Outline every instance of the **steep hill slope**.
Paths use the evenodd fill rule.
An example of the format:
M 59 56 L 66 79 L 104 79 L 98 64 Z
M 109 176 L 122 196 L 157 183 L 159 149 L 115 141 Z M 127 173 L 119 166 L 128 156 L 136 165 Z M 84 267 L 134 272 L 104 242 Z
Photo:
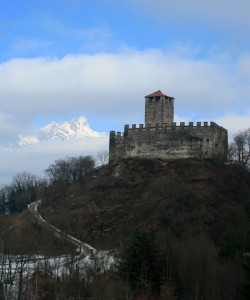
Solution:
M 244 271 L 243 265 L 250 250 L 250 172 L 236 165 L 217 162 L 182 161 L 166 162 L 157 160 L 125 159 L 118 164 L 101 169 L 99 174 L 94 174 L 77 183 L 56 182 L 44 191 L 42 204 L 38 209 L 42 217 L 63 231 L 98 249 L 115 249 L 122 250 L 132 244 L 127 242 L 138 229 L 154 233 L 154 244 L 151 244 L 155 250 L 164 281 L 160 291 L 165 291 L 161 299 L 172 299 L 190 300 L 194 299 L 215 300 L 232 300 L 239 299 L 243 284 L 248 283 Z M 70 246 L 57 239 L 43 227 L 39 226 L 27 211 L 20 214 L 11 216 L 2 216 L 1 221 L 2 242 L 5 236 L 7 242 L 12 244 L 13 251 L 20 253 L 24 246 L 33 253 L 67 253 L 71 251 Z M 117 281 L 117 273 L 114 273 L 115 278 L 111 279 L 113 285 L 117 290 L 119 295 L 123 295 L 121 283 Z M 136 258 L 147 257 L 144 247 L 139 247 L 139 251 Z M 94 284 L 95 288 L 101 282 L 98 274 L 98 284 Z M 132 259 L 135 265 L 139 261 Z M 101 292 L 107 287 L 105 282 L 104 286 Z M 139 240 L 134 240 L 135 246 Z
M 59 238 L 55 237 L 48 229 L 44 228 L 38 224 L 31 214 L 27 208 L 23 212 L 11 215 L 6 216 L 2 215 L 0 217 L 0 250 L 8 253 L 17 254 L 30 254 L 53 255 L 61 255 L 67 253 L 75 253 L 76 247 L 70 244 L 71 243 L 66 243 Z
M 114 166 L 105 168 L 100 176 L 89 177 L 83 182 L 73 185 L 62 183 L 55 185 L 46 192 L 41 213 L 54 225 L 88 243 L 96 248 L 104 248 L 108 249 L 117 248 L 138 228 L 143 228 L 154 232 L 158 235 L 167 234 L 176 239 L 182 239 L 202 234 L 208 236 L 222 255 L 229 256 L 246 251 L 250 244 L 249 238 L 250 224 L 249 220 L 250 212 L 250 174 L 246 170 L 234 165 L 217 164 L 209 162 L 188 161 L 166 162 L 155 160 L 124 160 Z

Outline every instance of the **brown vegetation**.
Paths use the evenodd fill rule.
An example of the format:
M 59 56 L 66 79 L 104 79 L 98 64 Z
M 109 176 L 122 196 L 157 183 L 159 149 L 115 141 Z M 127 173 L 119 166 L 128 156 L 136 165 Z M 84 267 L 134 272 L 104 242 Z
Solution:
M 250 250 L 250 174 L 245 168 L 232 164 L 227 165 L 219 162 L 182 161 L 164 162 L 157 160 L 128 159 L 121 161 L 118 165 L 106 167 L 100 176 L 94 177 L 89 176 L 81 182 L 70 185 L 62 191 L 61 186 L 54 186 L 48 189 L 40 211 L 52 224 L 97 248 L 106 249 L 122 249 L 128 240 L 139 228 L 154 233 L 161 253 L 165 253 L 167 278 L 165 283 L 165 293 L 174 290 L 179 299 L 236 299 L 243 279 L 242 262 L 244 254 Z
M 76 249 L 69 243 L 67 243 L 57 238 L 49 231 L 39 225 L 33 218 L 27 208 L 22 213 L 5 216 L 1 215 L 0 218 L 1 227 L 0 230 L 0 246 L 7 248 L 11 253 L 16 254 L 24 253 L 27 254 L 39 254 L 58 255 L 68 253 L 73 253 Z
M 112 249 L 123 250 L 132 235 L 139 229 L 153 234 L 161 260 L 163 279 L 157 295 L 153 295 L 146 289 L 135 294 L 131 287 L 113 271 L 101 275 L 95 274 L 92 281 L 84 285 L 76 277 L 65 279 L 62 288 L 74 281 L 79 295 L 101 297 L 101 299 L 167 299 L 200 299 L 209 300 L 214 299 L 229 300 L 238 299 L 244 279 L 243 261 L 244 255 L 250 251 L 250 173 L 242 166 L 217 162 L 204 162 L 187 160 L 171 162 L 143 159 L 126 159 L 115 165 L 103 168 L 98 176 L 89 175 L 77 182 L 57 181 L 44 189 L 42 206 L 38 209 L 43 217 L 55 226 L 98 249 Z M 59 242 L 52 242 L 55 238 L 45 240 L 49 233 L 38 234 L 40 227 L 27 218 L 27 223 L 19 226 L 19 230 L 29 228 L 28 234 L 36 236 L 43 241 L 40 245 L 44 246 L 48 243 L 48 252 Z
M 243 168 L 233 165 L 222 165 L 208 162 L 184 161 L 164 163 L 156 160 L 125 160 L 121 163 L 113 167 L 107 167 L 101 176 L 84 178 L 84 181 L 68 185 L 63 190 L 61 184 L 55 185 L 48 189 L 44 196 L 43 207 L 39 210 L 51 223 L 98 248 L 111 249 L 118 248 L 136 229 L 141 228 L 156 232 L 168 230 L 176 237 L 182 238 L 206 232 L 216 244 L 225 243 L 222 238 L 237 224 L 236 229 L 244 229 L 244 224 L 247 220 L 249 206 L 250 190 L 249 184 L 250 174 Z

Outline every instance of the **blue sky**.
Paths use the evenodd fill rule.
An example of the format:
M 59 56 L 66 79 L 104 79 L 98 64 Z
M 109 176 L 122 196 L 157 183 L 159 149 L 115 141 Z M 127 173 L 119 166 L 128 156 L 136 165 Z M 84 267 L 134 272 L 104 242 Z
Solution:
M 130 47 L 140 50 L 152 48 L 167 50 L 180 45 L 199 49 L 198 57 L 207 57 L 214 48 L 221 51 L 241 51 L 249 48 L 249 42 L 246 35 L 249 30 L 247 14 L 249 6 L 248 1 L 242 0 L 238 1 L 232 0 L 229 4 L 227 0 L 213 1 L 208 4 L 198 0 L 170 1 L 157 0 L 153 1 L 123 0 L 119 1 L 105 0 L 55 0 L 33 1 L 11 0 L 7 2 L 4 1 L 1 7 L 1 61 L 5 61 L 14 57 L 24 57 L 28 58 L 41 56 L 61 58 L 70 53 L 76 54 L 96 53 L 102 51 L 117 53 L 124 47 Z
M 62 121 L 81 116 L 86 117 L 94 130 L 108 132 L 112 130 L 122 131 L 124 124 L 144 123 L 144 96 L 159 89 L 175 98 L 175 121 L 214 121 L 227 128 L 231 137 L 239 130 L 248 128 L 250 115 L 250 23 L 249 18 L 250 4 L 249 0 L 211 0 L 206 2 L 197 0 L 33 0 L 0 0 L 1 7 L 0 14 L 0 102 L 0 142 L 14 142 L 20 134 L 32 135 L 41 126 L 53 121 Z

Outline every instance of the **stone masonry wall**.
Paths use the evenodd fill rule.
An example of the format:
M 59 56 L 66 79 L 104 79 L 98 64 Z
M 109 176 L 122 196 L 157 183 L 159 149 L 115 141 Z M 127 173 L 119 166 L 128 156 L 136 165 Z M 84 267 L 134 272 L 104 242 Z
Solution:
M 145 98 L 145 124 L 149 124 L 154 125 L 157 123 L 171 123 L 173 122 L 174 112 L 174 98 L 172 98 L 165 96 L 161 96 L 163 97 L 157 97 Z
M 213 158 L 217 157 L 223 159 L 227 159 L 227 151 L 228 147 L 227 130 L 211 121 L 209 126 L 207 122 L 203 123 L 199 122 L 195 125 L 190 121 L 188 125 L 182 122 L 178 126 L 174 123 L 153 124 L 139 125 L 139 127 L 133 124 L 131 128 L 126 124 L 124 128 L 124 133 L 111 131 L 110 134 L 110 161 L 114 161 L 126 157 L 152 157 L 173 160 L 187 158 Z

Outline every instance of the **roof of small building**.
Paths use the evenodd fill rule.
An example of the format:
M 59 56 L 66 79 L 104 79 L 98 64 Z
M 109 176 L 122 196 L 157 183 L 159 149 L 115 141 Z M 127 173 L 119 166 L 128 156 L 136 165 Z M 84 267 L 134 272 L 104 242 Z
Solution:
M 161 90 L 159 90 L 155 92 L 146 96 L 145 97 L 145 98 L 154 97 L 161 97 L 162 96 L 174 99 L 173 97 L 165 95 L 166 94 L 163 94 Z

